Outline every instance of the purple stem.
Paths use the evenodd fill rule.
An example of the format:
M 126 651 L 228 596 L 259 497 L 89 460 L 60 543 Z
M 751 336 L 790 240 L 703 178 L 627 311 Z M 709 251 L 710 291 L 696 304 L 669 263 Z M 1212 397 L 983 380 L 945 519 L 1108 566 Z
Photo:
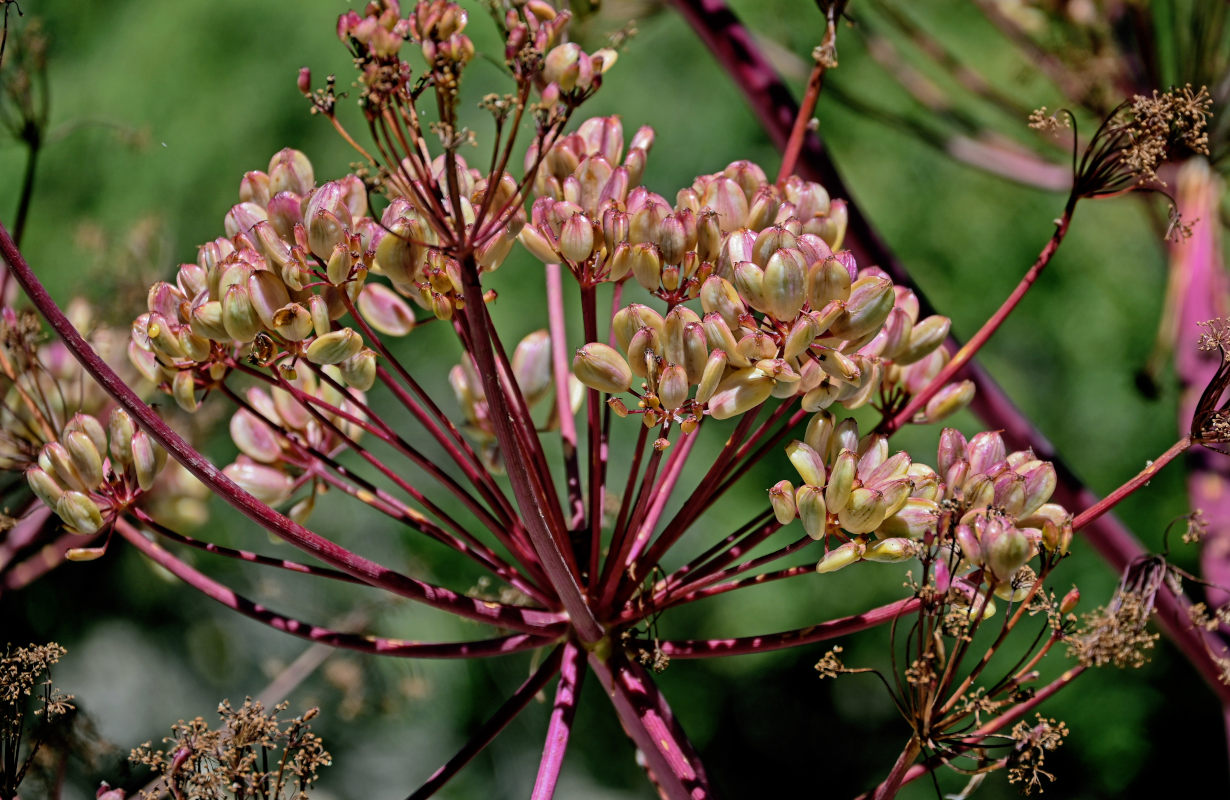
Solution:
M 589 653 L 590 665 L 614 706 L 626 733 L 644 757 L 646 769 L 662 796 L 668 800 L 701 800 L 714 797 L 703 765 L 661 693 L 644 668 L 628 660 L 621 651 L 612 652 L 605 661 L 596 650 Z
M 520 713 L 559 670 L 563 646 L 555 648 L 544 662 L 517 690 L 479 729 L 451 759 L 442 766 L 418 789 L 408 796 L 407 800 L 422 800 L 431 796 L 481 751 Z
M 571 733 L 582 683 L 585 676 L 585 651 L 572 641 L 565 644 L 560 669 L 560 680 L 558 684 L 539 769 L 530 800 L 549 800 L 553 797 Z
M 788 89 L 758 49 L 749 33 L 722 0 L 671 0 L 742 91 L 771 140 L 783 147 L 798 109 Z M 999 429 L 1013 449 L 1031 448 L 1039 459 L 1052 461 L 1059 475 L 1055 501 L 1073 509 L 1095 505 L 1097 499 L 1059 458 L 1050 442 L 1023 416 L 1003 391 L 976 362 L 970 362 L 965 369 L 977 388 L 971 408 L 990 428 Z M 1220 641 L 1193 630 L 1187 612 L 1188 602 L 1165 587 L 1158 594 L 1156 608 L 1162 628 L 1223 702 L 1230 698 L 1230 689 L 1219 680 L 1220 671 L 1209 652 L 1220 652 Z M 878 264 L 896 283 L 913 287 L 924 313 L 931 309 L 922 292 L 913 285 L 906 270 L 854 203 L 850 202 L 847 244 L 860 263 Z M 1113 568 L 1120 571 L 1147 554 L 1134 535 L 1109 513 L 1085 528 L 1085 537 Z M 806 138 L 799 166 L 801 176 L 821 182 L 833 196 L 852 198 L 818 136 L 813 133 Z M 958 350 L 961 344 L 950 337 L 948 346 Z
M 569 512 L 568 525 L 569 529 L 577 529 L 583 523 L 585 514 L 577 454 L 577 434 L 576 423 L 569 398 L 569 385 L 570 373 L 568 366 L 566 320 L 560 264 L 546 264 L 546 286 L 548 302 L 549 332 L 551 344 L 554 387 L 562 450 L 564 459 Z
M 430 643 L 381 638 L 335 631 L 282 615 L 250 600 L 196 570 L 150 540 L 124 519 L 117 519 L 114 531 L 153 561 L 189 585 L 225 606 L 265 625 L 307 640 L 373 654 L 413 658 L 467 658 L 496 656 L 539 647 L 550 642 L 548 638 L 520 633 L 485 640 L 450 643 Z
M 702 640 L 665 640 L 658 642 L 658 646 L 664 654 L 677 659 L 714 657 L 767 652 L 818 642 L 861 631 L 909 614 L 917 609 L 919 602 L 916 598 L 906 598 L 862 613 L 798 629 L 772 634 L 724 639 Z
M 396 572 L 348 550 L 302 526 L 258 500 L 239 486 L 189 444 L 152 411 L 101 358 L 81 336 L 47 292 L 27 263 L 5 228 L 0 223 L 0 253 L 31 300 L 84 368 L 115 401 L 129 413 L 137 424 L 215 494 L 219 495 L 240 512 L 270 532 L 331 565 L 357 577 L 368 584 L 461 616 L 520 631 L 541 634 L 553 633 L 561 619 L 558 614 L 537 612 L 471 598 Z

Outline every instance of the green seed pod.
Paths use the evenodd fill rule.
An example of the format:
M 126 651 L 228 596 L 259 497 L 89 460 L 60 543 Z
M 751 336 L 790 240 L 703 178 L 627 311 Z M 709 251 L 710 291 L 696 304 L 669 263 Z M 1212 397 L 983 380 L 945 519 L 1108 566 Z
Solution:
M 806 532 L 812 539 L 819 540 L 823 539 L 827 532 L 828 523 L 827 508 L 823 491 L 815 486 L 803 485 L 796 491 L 794 499 L 797 507 L 799 516 Z
M 819 345 L 815 345 L 812 349 L 814 358 L 824 372 L 834 378 L 844 383 L 852 383 L 859 380 L 861 372 L 857 364 L 853 359 L 837 350 Z
M 626 360 L 612 347 L 595 341 L 576 350 L 572 370 L 577 379 L 590 388 L 610 394 L 618 394 L 628 391 L 632 382 L 632 370 Z
M 229 341 L 231 337 L 226 331 L 223 320 L 223 307 L 221 301 L 209 301 L 192 309 L 189 322 L 193 333 L 199 337 L 222 342 Z
M 844 301 L 850 296 L 851 280 L 849 270 L 835 258 L 829 258 L 813 264 L 808 268 L 806 290 L 808 302 L 813 310 L 820 310 L 833 301 Z
M 995 578 L 1002 582 L 1010 581 L 1017 571 L 1031 558 L 1033 549 L 1029 541 L 1022 532 L 1012 525 L 1003 525 L 996 520 L 992 520 L 983 536 L 982 544 L 987 564 Z
M 109 421 L 109 449 L 111 460 L 122 467 L 131 463 L 131 441 L 136 431 L 136 427 L 128 413 L 119 407 L 112 411 Z
M 290 299 L 286 286 L 277 274 L 269 270 L 257 270 L 248 277 L 247 287 L 249 300 L 263 326 L 268 329 L 275 328 L 273 318 L 277 311 L 289 303 Z
M 367 391 L 374 385 L 377 372 L 376 353 L 370 349 L 364 348 L 354 355 L 338 364 L 343 379 L 347 385 L 359 391 Z
M 27 468 L 26 475 L 27 481 L 34 495 L 50 508 L 54 510 L 64 490 L 62 486 L 46 471 L 38 466 Z
M 770 397 L 775 384 L 774 379 L 755 368 L 746 368 L 737 370 L 723 380 L 708 402 L 708 407 L 712 417 L 719 420 L 728 419 L 757 407 Z
M 800 252 L 796 249 L 777 249 L 769 259 L 763 273 L 762 290 L 768 313 L 777 320 L 792 321 L 802 308 L 806 298 L 806 265 Z
M 261 321 L 251 303 L 246 287 L 239 285 L 232 285 L 227 290 L 222 303 L 223 323 L 229 338 L 239 342 L 251 342 L 261 329 Z
M 85 434 L 90 440 L 99 454 L 107 450 L 107 437 L 106 432 L 101 423 L 95 417 L 78 411 L 67 423 L 64 430 L 65 434 L 75 431 L 79 431 Z
M 911 559 L 917 554 L 918 545 L 908 538 L 888 538 L 869 544 L 863 554 L 864 560 L 885 563 L 895 563 Z
M 842 449 L 833 462 L 828 478 L 825 495 L 827 507 L 831 512 L 838 513 L 844 510 L 850 499 L 857 468 L 857 456 L 854 452 L 847 449 Z
M 149 491 L 166 459 L 166 453 L 142 430 L 137 430 L 134 434 L 131 441 L 131 460 L 139 487 L 143 491 Z
M 65 488 L 83 492 L 88 492 L 92 489 L 77 471 L 67 450 L 61 442 L 50 442 L 41 449 L 38 458 L 39 466 Z
M 830 328 L 832 334 L 847 340 L 855 340 L 875 331 L 882 325 L 893 307 L 895 299 L 892 283 L 889 279 L 877 276 L 870 276 L 856 281 L 851 287 L 850 295 L 845 304 L 845 312 L 833 322 Z
M 195 380 L 191 370 L 184 370 L 176 373 L 172 381 L 172 396 L 181 409 L 188 413 L 194 413 L 200 406 L 195 395 Z
M 942 344 L 947 337 L 951 326 L 951 319 L 938 315 L 932 315 L 913 326 L 909 333 L 908 344 L 898 353 L 892 356 L 895 362 L 902 365 L 914 363 L 933 352 Z
M 313 169 L 310 161 L 306 155 L 299 151 L 291 148 L 286 148 L 273 155 L 268 169 L 269 183 L 269 191 L 273 194 L 289 191 L 303 196 L 311 191 L 315 183 Z
M 317 337 L 307 348 L 305 354 L 309 361 L 321 365 L 337 364 L 357 354 L 363 348 L 363 339 L 358 333 L 349 328 L 342 328 Z
M 769 489 L 770 502 L 776 519 L 780 525 L 787 525 L 795 518 L 797 511 L 795 501 L 795 491 L 793 485 L 788 480 L 781 480 Z
M 76 491 L 68 491 L 63 493 L 57 502 L 55 508 L 57 515 L 76 533 L 83 535 L 91 535 L 99 531 L 104 523 L 99 506 L 86 494 Z
M 796 440 L 786 447 L 786 454 L 805 484 L 823 488 L 826 482 L 826 469 L 823 459 L 813 448 L 801 441 Z
M 856 487 L 850 491 L 848 501 L 838 513 L 838 517 L 841 527 L 851 534 L 864 534 L 873 532 L 884 519 L 886 506 L 883 494 L 876 490 L 865 487 Z
M 91 491 L 97 489 L 102 483 L 104 475 L 102 456 L 88 435 L 80 431 L 68 431 L 62 438 L 62 442 L 76 472 L 80 477 L 85 486 Z
M 725 373 L 728 362 L 725 351 L 716 348 L 708 356 L 695 396 L 697 402 L 706 403 L 710 400 L 716 391 Z
M 816 572 L 821 574 L 834 572 L 855 563 L 861 559 L 865 545 L 858 541 L 852 541 L 828 551 L 816 566 Z

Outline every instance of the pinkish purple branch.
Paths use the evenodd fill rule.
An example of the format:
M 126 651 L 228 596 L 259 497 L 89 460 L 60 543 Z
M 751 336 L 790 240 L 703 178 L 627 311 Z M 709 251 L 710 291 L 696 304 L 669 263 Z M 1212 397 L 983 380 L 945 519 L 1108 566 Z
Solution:
M 560 669 L 560 680 L 558 684 L 539 768 L 530 800 L 549 800 L 553 798 L 570 737 L 582 683 L 586 674 L 585 651 L 573 642 L 567 642 L 564 648 Z
M 30 299 L 88 373 L 159 445 L 211 490 L 261 527 L 330 565 L 355 576 L 366 583 L 460 616 L 515 630 L 542 635 L 555 635 L 562 620 L 558 614 L 530 611 L 468 597 L 399 573 L 355 553 L 309 530 L 257 499 L 234 482 L 157 416 L 87 343 L 51 297 L 25 260 L 6 229 L 0 223 L 0 253 Z
M 543 646 L 551 641 L 549 637 L 517 633 L 486 640 L 446 643 L 417 642 L 360 635 L 336 631 L 311 624 L 275 612 L 241 595 L 191 567 L 149 539 L 124 519 L 118 519 L 115 525 L 116 532 L 154 562 L 166 569 L 182 581 L 230 609 L 272 628 L 310 641 L 372 654 L 412 658 L 468 658 L 497 656 Z
M 451 759 L 443 765 L 418 789 L 408 796 L 407 800 L 423 800 L 430 797 L 481 751 L 520 713 L 559 670 L 563 649 L 563 645 L 555 648 L 544 662 L 517 690 L 479 729 Z

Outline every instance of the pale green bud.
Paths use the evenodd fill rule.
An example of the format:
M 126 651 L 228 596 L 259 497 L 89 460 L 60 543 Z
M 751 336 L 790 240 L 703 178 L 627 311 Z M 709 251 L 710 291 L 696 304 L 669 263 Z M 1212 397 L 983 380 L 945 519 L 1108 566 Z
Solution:
M 595 240 L 593 223 L 583 213 L 578 213 L 567 219 L 561 226 L 559 240 L 559 252 L 567 260 L 577 263 L 587 261 L 594 251 Z
M 707 339 L 703 325 L 698 322 L 690 322 L 684 327 L 683 346 L 683 365 L 690 384 L 697 384 L 702 380 L 709 356 L 707 343 Z
M 827 533 L 828 519 L 828 512 L 823 491 L 816 486 L 804 485 L 799 487 L 794 496 L 794 500 L 801 521 L 805 531 L 812 539 L 819 540 L 823 539 Z
M 627 362 L 614 348 L 598 342 L 594 342 L 577 349 L 572 366 L 573 374 L 584 384 L 593 389 L 610 394 L 618 394 L 628 391 L 632 382 L 632 370 Z
M 131 460 L 138 483 L 139 488 L 143 491 L 149 491 L 166 460 L 166 453 L 142 430 L 137 430 L 134 434 L 131 441 Z
M 394 222 L 376 246 L 375 257 L 375 265 L 396 285 L 402 285 L 414 282 L 424 263 L 423 229 L 417 220 L 403 218 Z M 527 225 L 522 230 L 522 236 L 532 227 Z M 553 252 L 550 260 L 554 260 Z
M 662 405 L 669 411 L 675 411 L 680 408 L 687 399 L 689 390 L 689 384 L 686 373 L 683 367 L 677 364 L 669 364 L 662 372 L 658 380 L 657 394 Z
M 803 313 L 793 323 L 787 336 L 783 348 L 783 357 L 787 359 L 793 359 L 806 351 L 820 335 L 824 329 L 820 327 L 814 315 L 810 313 Z
M 863 534 L 873 532 L 884 519 L 885 504 L 883 494 L 876 490 L 865 487 L 856 487 L 850 491 L 847 504 L 838 512 L 839 525 L 851 534 Z
M 66 491 L 60 497 L 55 506 L 56 513 L 74 532 L 83 535 L 91 535 L 100 530 L 103 524 L 102 514 L 97 504 L 86 494 L 76 491 Z
M 893 514 L 887 517 L 879 527 L 877 532 L 890 537 L 922 538 L 928 531 L 934 531 L 937 525 L 939 509 L 938 504 L 934 500 L 917 497 L 908 497 L 900 508 Z
M 177 372 L 172 381 L 172 395 L 179 407 L 188 413 L 194 413 L 200 406 L 195 395 L 195 379 L 190 369 Z
M 128 413 L 121 408 L 117 408 L 112 411 L 109 421 L 109 450 L 112 461 L 119 465 L 124 466 L 131 463 L 131 442 L 136 431 L 136 427 Z
M 938 315 L 933 315 L 916 324 L 910 332 L 908 342 L 904 349 L 892 356 L 895 362 L 899 364 L 909 364 L 914 363 L 936 350 L 944 341 L 947 337 L 951 326 L 951 319 Z
M 829 441 L 834 429 L 834 416 L 825 410 L 814 414 L 808 423 L 804 436 L 804 442 L 819 454 L 827 454 Z
M 1018 516 L 1025 517 L 1033 514 L 1044 504 L 1048 501 L 1056 488 L 1057 482 L 1056 470 L 1051 462 L 1039 462 L 1022 473 L 1025 480 L 1025 496 Z
M 733 284 L 742 299 L 756 310 L 767 313 L 769 309 L 765 295 L 763 271 L 753 262 L 745 261 L 733 264 Z
M 712 417 L 719 420 L 731 418 L 757 407 L 770 397 L 776 381 L 756 368 L 745 368 L 736 371 L 722 381 L 717 390 L 707 404 Z
M 895 563 L 911 559 L 916 556 L 918 547 L 916 543 L 910 539 L 894 537 L 881 540 L 868 545 L 863 554 L 864 560 L 885 563 Z
M 194 334 L 199 337 L 222 342 L 229 341 L 231 337 L 226 330 L 223 319 L 223 307 L 221 301 L 209 301 L 192 309 L 190 313 L 190 325 Z
M 546 330 L 536 330 L 527 335 L 518 343 L 512 358 L 512 369 L 518 385 L 529 404 L 533 405 L 550 395 L 552 384 L 552 353 L 550 336 Z
M 312 334 L 312 321 L 309 312 L 301 305 L 297 303 L 289 303 L 275 313 L 272 320 L 274 330 L 289 341 L 302 341 Z
M 54 478 L 45 470 L 38 466 L 27 469 L 26 474 L 27 481 L 34 495 L 49 507 L 54 510 L 64 490 Z
M 828 509 L 836 514 L 845 509 L 850 500 L 856 473 L 858 459 L 856 453 L 847 449 L 842 449 L 833 461 L 826 488 L 825 497 Z
M 716 391 L 725 373 L 728 361 L 725 351 L 716 348 L 709 354 L 694 398 L 701 403 L 707 403 Z
M 87 484 L 85 480 L 78 472 L 64 444 L 60 442 L 50 442 L 41 449 L 38 458 L 38 465 L 62 485 L 68 488 L 83 492 L 91 491 L 93 487 Z
M 357 301 L 358 309 L 366 321 L 379 332 L 393 336 L 401 336 L 410 332 L 414 327 L 416 322 L 414 312 L 401 296 L 384 285 L 377 283 L 369 283 L 362 288 Z
M 106 432 L 101 423 L 94 417 L 88 414 L 77 412 L 67 423 L 64 430 L 66 435 L 74 431 L 79 431 L 85 434 L 89 439 L 98 453 L 104 453 L 107 449 L 107 437 Z
M 833 301 L 845 301 L 849 296 L 852 281 L 848 269 L 833 257 L 811 265 L 808 271 L 806 290 L 808 301 L 813 310 L 820 310 Z
M 776 319 L 784 321 L 793 320 L 805 303 L 806 266 L 801 253 L 794 249 L 778 249 L 769 259 L 763 272 L 762 289 L 768 313 Z
M 892 283 L 889 279 L 877 276 L 870 276 L 859 280 L 852 284 L 849 297 L 846 301 L 844 313 L 834 321 L 830 328 L 833 335 L 849 340 L 858 339 L 876 330 L 882 325 L 892 308 L 895 300 Z
M 862 542 L 852 541 L 828 551 L 816 566 L 816 572 L 821 574 L 833 572 L 855 563 L 861 559 L 865 546 Z
M 794 488 L 788 480 L 781 480 L 769 489 L 770 503 L 778 523 L 784 526 L 790 523 L 796 517 L 795 493 Z
M 795 441 L 786 447 L 786 454 L 805 484 L 817 487 L 824 487 L 826 482 L 826 470 L 823 458 L 813 448 L 801 441 Z
M 987 565 L 998 581 L 1007 581 L 1032 557 L 1032 547 L 1026 536 L 1014 526 L 1005 524 L 1001 525 L 994 519 L 989 525 L 982 542 Z
M 337 364 L 357 354 L 363 348 L 363 340 L 361 335 L 349 328 L 342 328 L 317 337 L 308 347 L 305 354 L 309 361 L 322 365 Z
M 223 323 L 229 338 L 239 342 L 250 342 L 261 329 L 261 320 L 252 305 L 246 287 L 241 285 L 232 285 L 227 290 L 222 305 Z
M 364 348 L 354 355 L 339 363 L 341 374 L 346 384 L 360 391 L 367 391 L 374 385 L 377 374 L 376 355 L 374 351 Z

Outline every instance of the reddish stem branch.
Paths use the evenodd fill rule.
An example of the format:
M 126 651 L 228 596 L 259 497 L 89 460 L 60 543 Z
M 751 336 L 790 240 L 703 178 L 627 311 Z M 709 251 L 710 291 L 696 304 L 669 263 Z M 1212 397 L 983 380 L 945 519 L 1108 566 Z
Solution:
M 150 540 L 124 519 L 117 519 L 114 531 L 150 559 L 189 585 L 230 609 L 277 630 L 311 641 L 373 654 L 415 658 L 467 658 L 495 656 L 540 647 L 549 642 L 549 638 L 519 633 L 485 640 L 450 643 L 430 643 L 381 638 L 335 631 L 282 615 L 252 601 L 196 570 Z
M 462 616 L 517 630 L 541 634 L 553 632 L 560 619 L 556 614 L 537 612 L 470 598 L 396 572 L 356 554 L 309 530 L 261 502 L 234 482 L 158 417 L 86 342 L 50 296 L 21 254 L 6 229 L 0 224 L 0 252 L 30 299 L 88 373 L 156 442 L 212 491 L 263 528 L 327 563 L 359 578 L 366 583 Z
M 431 796 L 493 740 L 530 702 L 558 671 L 563 647 L 556 647 L 544 662 L 490 718 L 486 721 L 469 741 L 447 762 L 442 766 L 418 789 L 409 796 L 406 800 L 422 800 Z
M 560 668 L 560 680 L 557 686 L 553 708 L 544 745 L 544 750 L 530 800 L 549 800 L 553 797 L 571 733 L 582 683 L 585 676 L 585 651 L 571 641 L 565 645 Z
M 1073 530 L 1080 530 L 1107 512 L 1124 499 L 1149 482 L 1162 469 L 1175 458 L 1186 451 L 1192 444 L 1190 437 L 1184 436 L 1156 459 L 1151 461 L 1133 478 L 1076 516 L 1073 521 Z

